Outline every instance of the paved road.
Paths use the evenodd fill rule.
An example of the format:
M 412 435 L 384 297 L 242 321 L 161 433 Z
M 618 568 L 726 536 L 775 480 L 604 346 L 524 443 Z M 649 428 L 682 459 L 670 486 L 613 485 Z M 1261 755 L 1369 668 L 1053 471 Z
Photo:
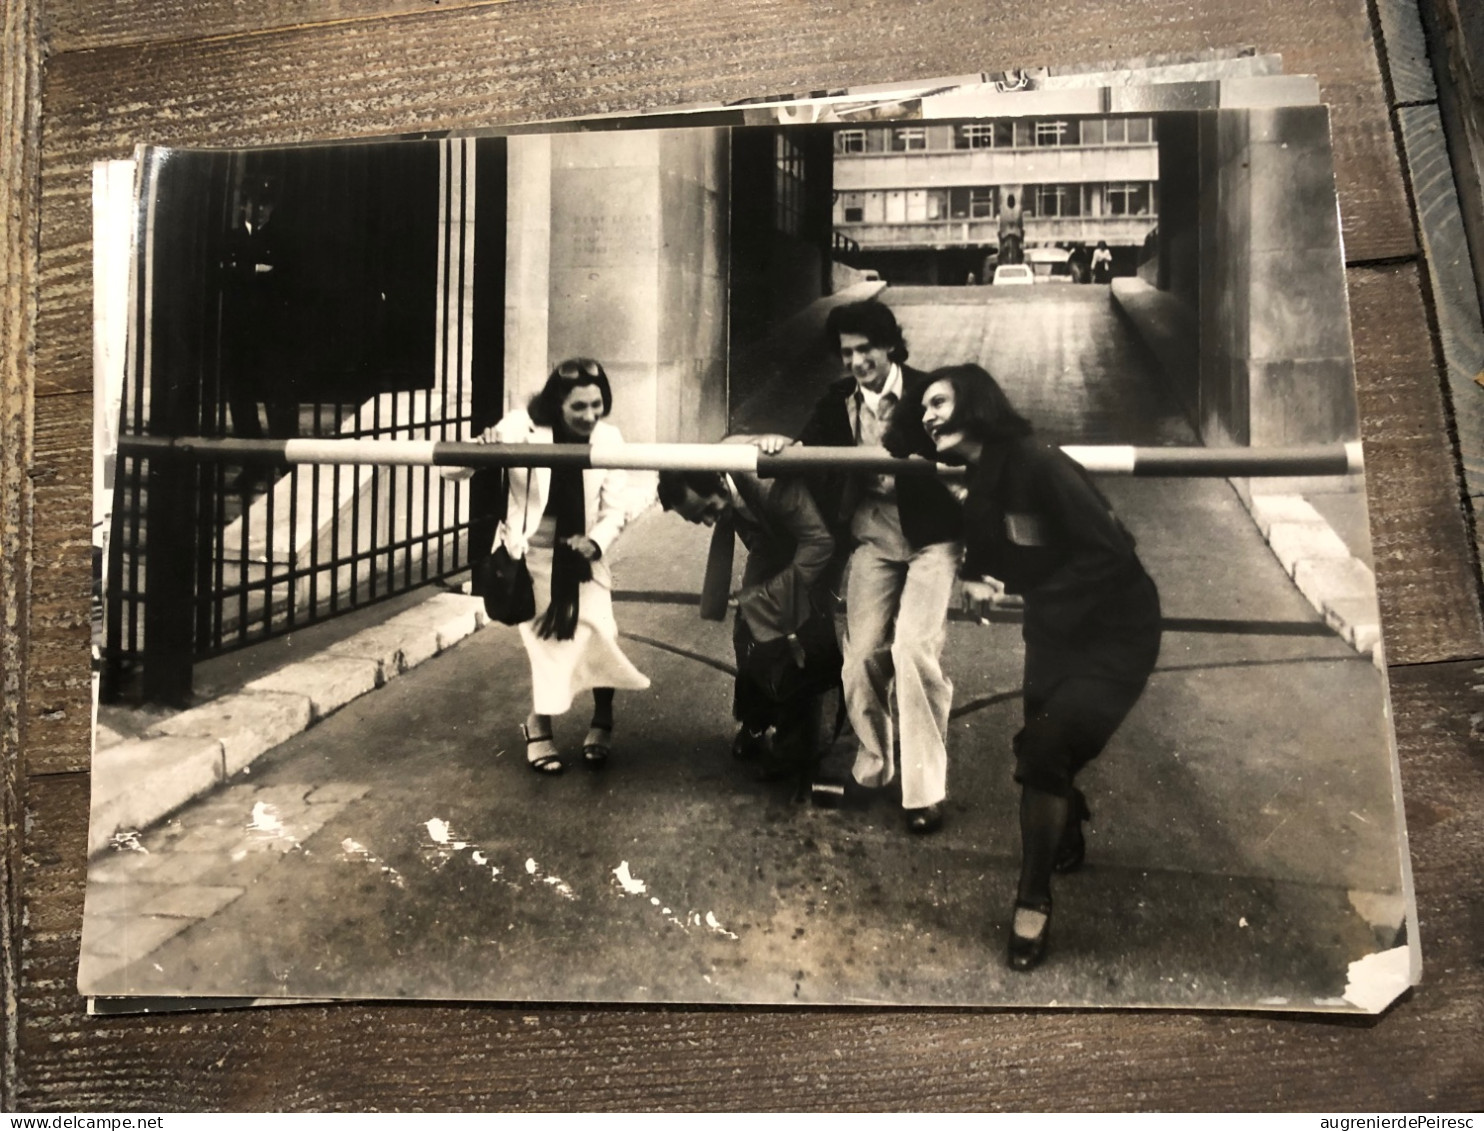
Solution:
M 1018 720 L 1019 626 L 954 620 L 945 661 L 955 687 L 947 827 L 931 839 L 909 838 L 892 798 L 855 792 L 841 810 L 813 810 L 728 758 L 730 634 L 673 596 L 697 588 L 704 533 L 653 512 L 626 533 L 614 558 L 627 649 L 655 686 L 619 697 L 620 738 L 609 770 L 540 778 L 525 768 L 516 727 L 526 709 L 528 677 L 515 633 L 492 627 L 343 710 L 253 765 L 251 772 L 96 865 L 88 893 L 95 967 L 117 992 L 637 1001 L 1340 1006 L 1351 962 L 1395 943 L 1401 918 L 1396 823 L 1379 672 L 1326 630 L 1280 569 L 1225 481 L 1139 481 L 1105 484 L 1163 592 L 1169 632 L 1147 696 L 1085 781 L 1094 809 L 1088 867 L 1058 884 L 1052 958 L 1030 976 L 1009 973 L 1001 960 L 1018 850 L 1008 744 Z M 1109 311 L 1104 288 L 1046 288 L 984 303 L 961 301 L 982 291 L 892 293 L 919 364 L 935 364 L 976 342 L 1039 423 L 1086 439 L 1179 439 L 1180 427 Z M 586 717 L 574 712 L 557 730 L 568 747 L 580 740 Z
M 1174 400 L 1164 393 L 1156 362 L 1116 313 L 1108 286 L 1051 285 L 1026 287 L 890 287 L 880 296 L 897 314 L 909 347 L 911 365 L 924 370 L 970 361 L 985 366 L 999 380 L 1015 405 L 1045 434 L 1064 443 L 1190 444 L 1198 441 Z M 838 362 L 825 351 L 822 335 L 812 333 L 805 339 L 811 347 L 798 368 L 784 373 L 734 414 L 735 431 L 779 430 L 790 434 L 802 424 L 820 387 L 840 374 Z

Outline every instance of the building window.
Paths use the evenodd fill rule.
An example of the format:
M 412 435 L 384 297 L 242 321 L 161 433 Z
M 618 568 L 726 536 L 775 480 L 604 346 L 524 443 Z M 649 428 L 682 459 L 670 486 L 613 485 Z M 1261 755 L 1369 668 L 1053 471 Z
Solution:
M 1130 144 L 1149 144 L 1153 139 L 1153 120 L 1148 118 L 1135 118 L 1128 120 L 1128 140 Z
M 926 207 L 927 219 L 931 221 L 943 220 L 948 218 L 948 191 L 943 189 L 936 189 L 927 191 Z
M 993 148 L 995 141 L 995 127 L 993 123 L 972 123 L 959 126 L 956 141 L 957 147 L 970 149 Z
M 893 149 L 899 151 L 907 151 L 926 150 L 926 128 L 914 127 L 909 128 L 898 128 L 893 131 L 892 139 Z
M 836 136 L 837 142 L 837 152 L 849 154 L 854 153 L 863 153 L 867 151 L 866 134 L 865 129 L 846 129 L 838 132 Z
M 774 223 L 778 231 L 791 235 L 799 235 L 803 229 L 805 174 L 803 154 L 799 147 L 781 132 L 775 134 L 775 176 Z
M 955 187 L 949 191 L 948 208 L 948 216 L 953 219 L 981 219 L 994 217 L 997 213 L 996 197 L 997 189 L 991 185 L 980 187 Z
M 1127 183 L 1109 183 L 1106 192 L 1106 210 L 1109 215 L 1120 216 L 1141 216 L 1151 214 L 1151 185 L 1147 182 L 1131 182 Z
M 1104 145 L 1106 136 L 1104 119 L 1098 118 L 1089 118 L 1081 121 L 1079 125 L 1080 129 L 1080 143 L 1085 146 L 1092 145 Z
M 1105 120 L 1105 143 L 1109 145 L 1121 145 L 1127 142 L 1127 119 L 1114 118 Z
M 864 193 L 858 192 L 844 193 L 841 199 L 842 210 L 841 215 L 843 222 L 856 223 L 864 221 Z
M 1015 122 L 1000 120 L 993 123 L 994 145 L 998 148 L 1012 148 L 1015 144 Z
M 1070 131 L 1070 123 L 1064 120 L 1044 120 L 1035 122 L 1035 145 L 1039 147 L 1048 146 L 1061 146 L 1068 143 Z
M 1041 217 L 1062 217 L 1077 216 L 1081 214 L 1081 185 L 1039 185 L 1028 186 L 1025 195 L 1025 213 Z

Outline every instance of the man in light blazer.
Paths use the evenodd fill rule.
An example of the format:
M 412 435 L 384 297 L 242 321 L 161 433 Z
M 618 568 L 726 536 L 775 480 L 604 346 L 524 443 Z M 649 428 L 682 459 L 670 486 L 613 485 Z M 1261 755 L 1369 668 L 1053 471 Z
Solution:
M 851 548 L 846 573 L 846 621 L 843 684 L 849 718 L 860 744 L 852 772 L 862 786 L 885 787 L 900 773 L 902 803 L 909 832 L 928 835 L 942 826 L 947 772 L 946 732 L 953 687 L 941 667 L 948 607 L 961 557 L 962 508 L 949 488 L 933 475 L 867 475 L 838 472 L 812 477 L 821 512 L 841 548 Z M 928 375 L 905 365 L 909 350 L 891 308 L 875 299 L 836 306 L 827 317 L 826 338 L 848 373 L 825 392 L 798 437 L 800 444 L 879 447 L 896 405 L 915 398 Z M 766 452 L 777 452 L 786 439 L 768 436 L 758 444 Z

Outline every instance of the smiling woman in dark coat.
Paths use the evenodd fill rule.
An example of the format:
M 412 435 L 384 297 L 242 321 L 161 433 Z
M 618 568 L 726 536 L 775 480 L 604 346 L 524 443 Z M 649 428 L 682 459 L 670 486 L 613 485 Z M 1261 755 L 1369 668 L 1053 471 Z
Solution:
M 1053 444 L 1037 439 L 989 373 L 974 364 L 935 370 L 912 408 L 904 401 L 885 443 L 897 455 L 919 454 L 969 467 L 964 517 L 965 577 L 991 576 L 1024 599 L 1024 725 L 1014 738 L 1015 779 L 1021 786 L 1022 865 L 1008 947 L 1009 966 L 1026 971 L 1042 961 L 1049 937 L 1052 874 L 1080 868 L 1085 849 L 1081 823 L 1091 815 L 1074 775 L 1101 752 L 1139 698 L 1158 657 L 1161 637 L 1159 594 L 1135 552 L 1134 541 L 1080 466 Z

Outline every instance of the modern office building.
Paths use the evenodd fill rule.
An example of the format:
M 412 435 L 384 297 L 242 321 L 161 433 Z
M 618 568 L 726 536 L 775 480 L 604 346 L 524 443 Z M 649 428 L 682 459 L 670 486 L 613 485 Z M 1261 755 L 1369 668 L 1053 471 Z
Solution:
M 1073 250 L 1107 242 L 1120 273 L 1130 273 L 1158 217 L 1159 154 L 1155 120 L 1149 116 L 1105 116 L 999 119 L 952 123 L 918 122 L 839 129 L 835 134 L 834 223 L 854 266 L 873 269 L 892 282 L 964 283 L 972 273 L 980 282 L 997 261 L 1001 211 L 1022 213 L 1025 248 Z M 1049 265 L 1052 255 L 1029 255 Z

